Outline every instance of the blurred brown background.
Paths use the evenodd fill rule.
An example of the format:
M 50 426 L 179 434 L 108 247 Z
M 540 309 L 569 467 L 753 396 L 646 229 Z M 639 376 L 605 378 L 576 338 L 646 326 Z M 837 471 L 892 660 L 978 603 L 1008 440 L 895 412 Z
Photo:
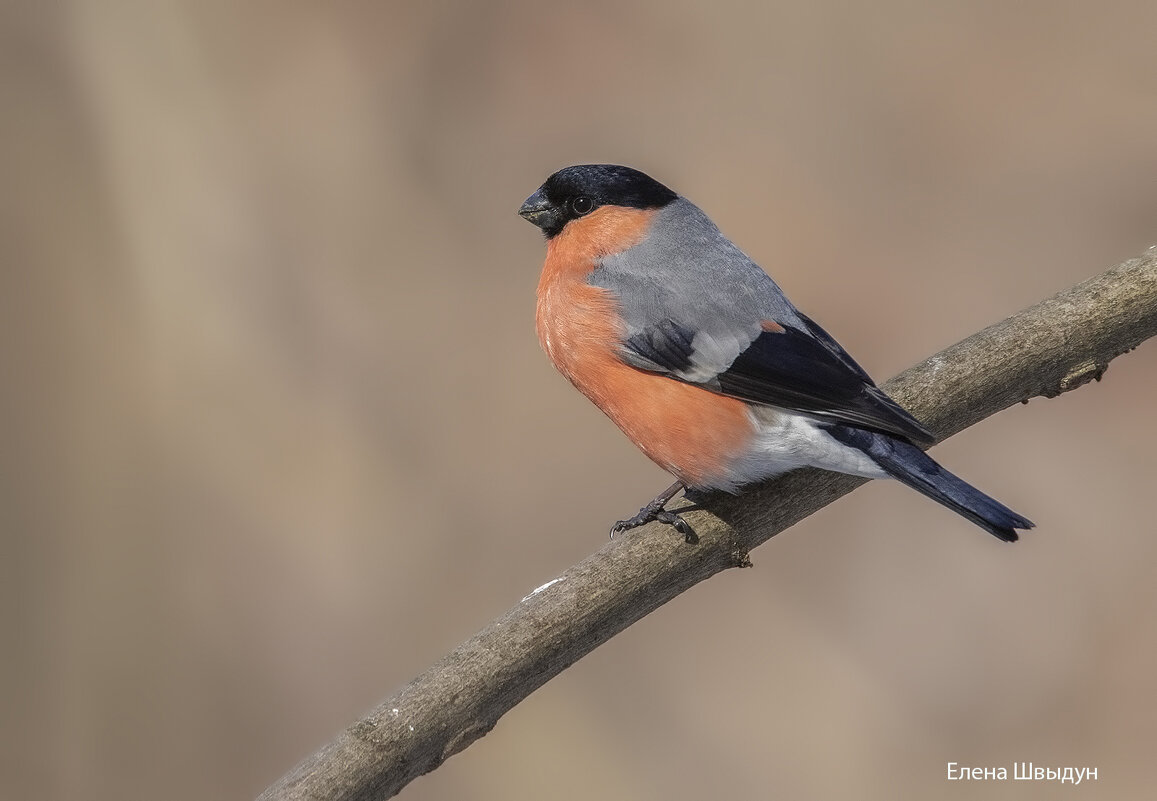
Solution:
M 542 240 L 514 211 L 554 168 L 603 160 L 638 166 L 691 197 L 881 380 L 979 328 L 1143 250 L 1157 239 L 1157 5 L 1142 0 L 1099 4 L 643 2 L 239 3 L 207 0 L 25 3 L 0 10 L 3 190 L 0 211 L 0 644 L 0 797 L 16 799 L 247 798 L 534 587 L 602 545 L 608 528 L 668 482 L 550 368 L 533 335 L 533 297 Z M 945 463 L 1039 523 L 1020 546 L 1004 547 L 963 520 L 897 485 L 869 485 L 756 551 L 755 568 L 718 577 L 655 613 L 532 695 L 483 740 L 404 791 L 405 799 L 1053 798 L 1056 784 L 946 782 L 946 763 L 1097 766 L 1100 780 L 1072 791 L 1088 798 L 1153 799 L 1157 726 L 1153 495 L 1157 344 L 1115 361 L 1102 384 L 1002 413 L 936 449 Z

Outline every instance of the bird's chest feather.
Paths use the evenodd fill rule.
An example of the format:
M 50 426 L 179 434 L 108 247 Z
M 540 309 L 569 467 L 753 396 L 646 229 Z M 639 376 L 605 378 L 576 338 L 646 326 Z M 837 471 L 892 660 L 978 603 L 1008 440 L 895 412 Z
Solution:
M 550 359 L 563 375 L 587 396 L 599 403 L 607 397 L 604 385 L 610 377 L 607 373 L 621 366 L 616 353 L 623 333 L 617 302 L 611 293 L 586 282 L 585 277 L 573 271 L 553 269 L 549 261 L 538 286 L 536 326 L 540 343 Z
M 611 391 L 606 385 L 624 366 L 617 356 L 624 329 L 618 299 L 611 291 L 591 285 L 588 280 L 600 261 L 608 255 L 628 250 L 641 240 L 652 222 L 654 212 L 603 206 L 582 219 L 571 221 L 563 231 L 548 242 L 546 259 L 538 287 L 536 321 L 540 342 L 555 366 L 582 392 L 603 407 Z

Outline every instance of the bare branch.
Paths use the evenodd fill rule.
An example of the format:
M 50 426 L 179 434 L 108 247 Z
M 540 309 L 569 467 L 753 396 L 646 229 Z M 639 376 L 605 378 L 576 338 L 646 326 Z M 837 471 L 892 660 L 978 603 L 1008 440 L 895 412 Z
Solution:
M 692 512 L 685 515 L 701 537 L 698 545 L 688 545 L 665 526 L 652 524 L 611 542 L 534 593 L 453 651 L 263 793 L 261 801 L 289 799 L 363 800 L 387 798 L 488 732 L 505 712 L 578 659 L 691 586 L 729 567 L 747 566 L 749 550 L 863 483 L 862 479 L 800 469 L 738 497 L 711 503 L 711 512 Z M 1157 333 L 1157 248 L 1065 291 L 980 332 L 900 374 L 883 388 L 943 439 L 1011 405 L 1039 396 L 1053 397 L 1101 377 L 1111 360 Z

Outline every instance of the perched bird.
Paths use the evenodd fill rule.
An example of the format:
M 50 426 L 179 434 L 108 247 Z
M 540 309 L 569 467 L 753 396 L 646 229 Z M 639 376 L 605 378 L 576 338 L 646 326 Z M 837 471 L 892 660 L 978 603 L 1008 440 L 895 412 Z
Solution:
M 650 458 L 678 480 L 631 519 L 617 522 L 611 535 L 656 519 L 674 526 L 690 539 L 695 536 L 684 520 L 664 507 L 680 490 L 737 492 L 744 486 L 806 465 L 869 478 L 894 478 L 956 512 L 1008 543 L 1034 524 L 947 471 L 917 447 L 934 442 L 929 431 L 887 395 L 830 335 L 793 305 L 768 274 L 736 247 L 698 207 L 642 172 L 618 165 L 579 165 L 557 171 L 525 201 L 518 213 L 544 232 L 548 251 L 537 291 L 536 329 L 542 346 L 559 371 L 606 414 Z

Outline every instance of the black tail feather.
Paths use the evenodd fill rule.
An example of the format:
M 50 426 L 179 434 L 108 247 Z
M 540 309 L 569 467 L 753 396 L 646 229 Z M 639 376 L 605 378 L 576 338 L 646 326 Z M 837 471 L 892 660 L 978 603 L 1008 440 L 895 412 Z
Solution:
M 892 477 L 952 510 L 1004 541 L 1013 543 L 1019 539 L 1015 529 L 1033 529 L 1033 523 L 970 485 L 945 469 L 917 447 L 888 435 L 841 425 L 828 427 L 829 432 L 840 442 L 863 451 Z

